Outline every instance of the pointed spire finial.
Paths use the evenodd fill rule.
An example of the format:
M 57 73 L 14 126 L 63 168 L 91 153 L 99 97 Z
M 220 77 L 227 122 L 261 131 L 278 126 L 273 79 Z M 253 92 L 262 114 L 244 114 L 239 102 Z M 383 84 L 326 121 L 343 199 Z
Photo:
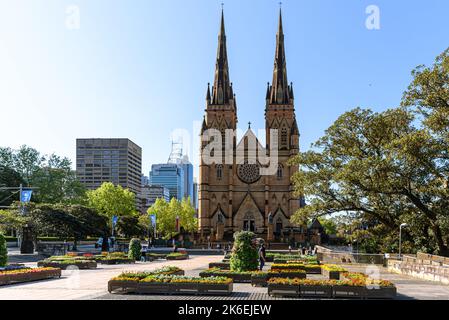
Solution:
M 218 44 L 214 83 L 212 88 L 211 99 L 212 104 L 216 104 L 220 105 L 227 104 L 232 97 L 233 93 L 231 84 L 230 83 L 228 63 L 226 44 L 225 24 L 224 19 L 224 12 L 222 8 L 220 31 L 218 39 Z
M 270 91 L 270 97 L 271 103 L 278 104 L 284 104 L 288 103 L 290 98 L 290 94 L 287 79 L 286 59 L 285 54 L 284 39 L 282 17 L 282 10 L 280 7 L 279 16 L 279 22 L 278 29 L 276 37 L 276 47 L 273 76 L 272 87 Z
M 280 4 L 279 15 L 279 19 L 278 34 L 283 34 L 283 30 L 282 15 L 282 2 L 278 3 Z
M 220 35 L 225 35 L 225 31 L 224 16 L 224 3 L 221 3 L 222 8 L 221 21 Z

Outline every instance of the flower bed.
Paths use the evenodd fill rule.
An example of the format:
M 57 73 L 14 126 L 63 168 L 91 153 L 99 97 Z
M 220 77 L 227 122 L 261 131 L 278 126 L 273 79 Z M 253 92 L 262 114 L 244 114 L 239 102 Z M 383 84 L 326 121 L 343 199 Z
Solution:
M 76 267 L 81 270 L 90 269 L 96 269 L 97 267 L 97 263 L 96 261 L 88 260 L 60 260 L 56 261 L 44 260 L 43 261 L 39 261 L 37 264 L 38 267 L 42 267 L 57 268 L 64 270 L 72 266 Z
M 316 265 L 320 264 L 318 260 L 315 257 L 311 258 L 304 258 L 301 256 L 287 256 L 285 257 L 278 257 L 273 259 L 273 262 L 276 263 L 295 263 L 308 264 L 312 264 Z
M 326 298 L 367 299 L 392 299 L 396 297 L 397 291 L 395 286 L 390 282 L 383 280 L 374 280 L 365 276 L 363 279 L 349 275 L 349 280 L 320 280 L 298 279 L 294 279 L 272 278 L 267 281 L 270 295 L 290 296 L 308 298 Z
M 342 274 L 343 279 L 348 283 L 362 287 L 364 287 L 364 298 L 371 299 L 392 299 L 396 297 L 397 293 L 397 289 L 394 284 L 388 281 L 384 280 L 378 280 L 369 278 L 368 276 L 362 273 L 351 273 L 347 272 Z
M 168 260 L 185 260 L 189 259 L 189 255 L 186 253 L 171 253 L 166 256 L 167 261 Z
M 305 279 L 298 282 L 299 283 L 300 296 L 304 298 L 331 298 L 333 293 L 332 288 L 333 282 L 325 280 L 326 281 L 314 280 Z
M 118 276 L 108 281 L 108 291 L 110 292 L 114 291 L 118 289 L 123 292 L 130 293 L 134 293 L 138 291 L 138 285 L 140 281 L 148 277 L 158 275 L 184 275 L 184 271 L 177 267 L 168 266 L 149 272 L 124 272 Z
M 44 259 L 47 261 L 56 261 L 54 262 L 63 261 L 92 261 L 96 260 L 96 257 L 98 256 L 90 255 L 82 256 L 84 255 L 75 256 L 72 254 L 66 254 L 68 255 L 56 256 L 52 256 L 48 258 Z
M 122 264 L 133 264 L 136 262 L 132 259 L 124 258 L 107 258 L 105 259 L 97 260 L 98 263 L 103 264 L 109 265 Z
M 322 273 L 322 269 L 320 265 L 304 265 L 304 270 L 305 270 L 307 274 L 320 274 Z
M 308 274 L 321 274 L 322 270 L 320 265 L 311 265 L 300 263 L 289 263 L 281 264 L 275 263 L 271 265 L 271 270 L 303 270 Z
M 130 259 L 126 253 L 118 252 L 112 252 L 114 253 L 109 253 L 105 255 L 103 255 L 95 256 L 95 260 L 99 263 L 102 264 L 112 265 L 117 264 L 132 264 L 136 262 L 132 259 Z
M 223 263 L 217 262 L 215 263 L 209 263 L 209 269 L 214 268 L 218 268 L 224 270 L 230 270 L 230 263 Z
M 150 275 L 146 274 L 139 274 L 138 276 L 134 276 L 131 274 L 123 274 L 116 278 L 110 280 L 108 284 L 108 291 L 111 292 L 117 289 L 121 289 L 121 291 L 132 292 L 142 294 L 184 294 L 207 295 L 211 294 L 218 295 L 228 294 L 232 293 L 232 279 L 221 277 L 210 277 L 206 278 L 190 277 L 175 275 L 170 275 L 154 272 Z M 143 279 L 142 277 L 146 275 Z
M 328 264 L 330 265 L 325 265 L 321 266 L 322 272 L 322 274 L 326 277 L 331 280 L 340 280 L 340 274 L 343 273 L 347 272 L 347 270 L 339 266 L 335 265 L 332 265 Z
M 166 259 L 167 254 L 148 253 L 146 253 L 147 260 L 150 261 L 162 259 Z
M 268 273 L 268 278 L 290 278 L 305 279 L 306 277 L 306 271 L 301 269 L 288 269 L 284 270 L 280 269 L 271 269 Z
M 152 276 L 142 280 L 139 284 L 139 292 L 145 293 L 170 294 L 184 294 L 207 295 L 211 294 L 216 295 L 227 295 L 232 293 L 233 285 L 232 279 L 221 277 L 216 277 L 200 278 L 194 277 L 172 276 Z
M 276 253 L 268 252 L 266 255 L 266 261 L 269 262 L 281 263 L 285 263 L 290 260 L 293 261 L 297 261 L 307 263 L 317 263 L 318 261 L 316 256 L 310 256 L 295 254 L 280 253 Z
M 252 275 L 254 271 L 243 272 L 239 272 L 227 270 L 225 270 L 217 268 L 211 268 L 200 272 L 199 276 L 204 278 L 207 277 L 226 277 L 231 279 L 236 283 L 248 283 L 252 281 Z
M 21 269 L 4 271 L 0 271 L 0 286 L 5 285 L 34 281 L 42 280 L 61 277 L 61 269 L 57 268 L 27 268 L 25 269 Z
M 299 297 L 300 292 L 299 289 L 299 279 L 279 278 L 272 278 L 267 281 L 268 287 L 268 294 L 271 296 L 294 297 Z
M 293 270 L 291 269 L 299 270 L 297 269 L 303 270 L 305 269 L 305 265 L 301 263 L 288 263 L 290 264 L 284 263 L 273 263 L 271 267 L 272 270 Z
M 268 273 L 266 272 L 253 272 L 251 276 L 251 285 L 257 287 L 266 287 L 267 285 L 268 277 Z
M 306 277 L 306 272 L 303 270 L 297 270 L 291 269 L 293 270 L 271 270 L 267 272 L 256 272 L 252 273 L 251 278 L 251 284 L 252 286 L 263 287 L 267 286 L 267 281 L 272 278 L 290 278 L 305 279 Z

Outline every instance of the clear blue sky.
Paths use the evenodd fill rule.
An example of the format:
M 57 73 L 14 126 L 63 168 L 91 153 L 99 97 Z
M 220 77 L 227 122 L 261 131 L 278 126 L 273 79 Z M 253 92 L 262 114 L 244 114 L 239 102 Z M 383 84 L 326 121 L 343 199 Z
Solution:
M 79 137 L 128 137 L 143 148 L 143 170 L 147 175 L 151 164 L 166 161 L 170 151 L 170 134 L 174 129 L 183 128 L 192 132 L 194 121 L 202 121 L 207 83 L 213 80 L 221 0 L 0 0 L 0 145 L 16 148 L 23 144 L 31 145 L 44 153 L 55 153 L 75 159 L 75 139 Z M 284 0 L 283 8 L 289 81 L 294 83 L 297 115 L 303 150 L 307 149 L 340 114 L 356 106 L 367 107 L 379 110 L 397 106 L 411 78 L 410 71 L 419 64 L 431 64 L 436 56 L 449 46 L 449 0 L 313 0 Z M 278 13 L 278 0 L 224 0 L 231 78 L 237 95 L 239 124 L 243 130 L 251 119 L 254 129 L 263 128 L 266 82 L 271 81 Z M 365 8 L 372 3 L 380 8 L 381 30 L 367 30 Z M 67 6 L 74 4 L 80 9 L 80 29 L 72 30 L 66 27 Z

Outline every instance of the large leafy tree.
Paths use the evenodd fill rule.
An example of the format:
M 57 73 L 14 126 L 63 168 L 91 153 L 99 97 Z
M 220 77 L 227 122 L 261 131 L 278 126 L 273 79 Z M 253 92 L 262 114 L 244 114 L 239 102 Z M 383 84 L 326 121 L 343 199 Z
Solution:
M 107 231 L 107 218 L 99 214 L 93 209 L 88 207 L 77 205 L 55 205 L 39 204 L 34 207 L 30 214 L 32 220 L 32 224 L 36 235 L 44 235 L 49 234 L 64 238 L 73 237 L 75 250 L 78 241 L 82 240 L 87 236 L 103 236 Z
M 118 232 L 127 238 L 138 237 L 144 236 L 148 227 L 148 225 L 144 228 L 140 222 L 139 220 L 140 216 L 140 214 L 136 213 L 133 214 L 128 216 L 124 216 L 119 219 L 117 223 L 117 228 Z
M 136 211 L 135 204 L 135 194 L 129 190 L 124 188 L 119 185 L 115 186 L 113 183 L 105 182 L 97 190 L 88 190 L 87 195 L 88 201 L 91 206 L 109 218 L 113 216 L 127 216 L 132 215 Z
M 1 189 L 7 187 L 17 187 L 24 182 L 20 174 L 13 169 L 4 165 L 0 165 L 0 206 L 3 207 L 9 206 L 13 202 L 18 200 L 19 196 L 17 190 L 5 189 Z
M 326 131 L 324 136 L 314 144 L 312 150 L 302 153 L 292 160 L 292 164 L 299 165 L 301 170 L 293 177 L 298 193 L 309 197 L 310 205 L 300 209 L 294 216 L 294 221 L 301 222 L 312 216 L 319 216 L 341 212 L 352 212 L 363 222 L 372 225 L 372 234 L 378 232 L 384 236 L 384 241 L 397 241 L 397 229 L 401 223 L 406 222 L 411 226 L 406 231 L 413 242 L 414 249 L 449 255 L 449 216 L 447 210 L 449 203 L 448 175 L 449 171 L 448 138 L 449 127 L 448 112 L 449 61 L 447 51 L 436 59 L 435 65 L 431 68 L 420 67 L 413 72 L 414 80 L 403 98 L 403 107 L 376 113 L 358 108 L 344 114 Z
M 108 218 L 108 222 L 111 227 L 112 223 L 112 217 L 115 216 L 120 217 L 131 216 L 136 212 L 135 203 L 136 205 L 135 194 L 129 190 L 122 187 L 120 185 L 116 186 L 112 183 L 107 182 L 102 184 L 98 189 L 86 191 L 89 205 L 97 210 L 101 214 Z M 107 237 L 106 234 L 103 238 L 102 248 L 103 252 L 108 250 L 108 244 Z
M 31 180 L 33 187 L 38 188 L 34 200 L 35 202 L 50 203 L 82 204 L 85 200 L 85 193 L 86 191 L 84 187 L 77 178 L 75 173 L 71 168 L 71 161 L 66 158 L 62 158 L 53 154 L 46 160 L 45 165 L 41 167 L 36 171 L 34 173 Z
M 83 204 L 85 200 L 85 189 L 76 177 L 75 173 L 71 168 L 72 162 L 67 158 L 62 158 L 53 154 L 49 156 L 43 156 L 36 150 L 27 146 L 23 146 L 18 150 L 13 150 L 9 148 L 0 148 L 0 186 L 17 187 L 22 184 L 26 187 L 34 187 L 33 201 L 43 203 Z M 0 202 L 2 195 L 0 193 Z
M 40 154 L 36 149 L 23 145 L 17 150 L 13 150 L 9 148 L 0 148 L 0 165 L 8 167 L 18 172 L 28 187 L 31 183 L 31 180 L 34 173 L 39 170 L 41 166 L 45 161 L 45 157 Z
M 173 197 L 168 204 L 162 197 L 156 200 L 154 205 L 148 209 L 148 214 L 156 214 L 156 222 L 157 231 L 163 234 L 167 238 L 172 238 L 178 231 L 176 228 L 176 219 L 179 218 L 179 228 L 184 230 L 186 232 L 192 232 L 197 230 L 198 223 L 195 214 L 195 210 L 191 204 L 190 199 L 185 199 L 180 201 Z
M 88 236 L 104 236 L 108 231 L 108 222 L 106 217 L 98 213 L 95 209 L 80 205 L 48 204 L 42 204 L 27 203 L 25 215 L 17 206 L 13 206 L 8 210 L 0 210 L 0 232 L 14 228 L 19 229 L 26 225 L 30 227 L 33 233 L 34 237 L 50 235 L 59 237 L 63 239 L 74 238 L 75 249 L 78 241 L 83 239 Z

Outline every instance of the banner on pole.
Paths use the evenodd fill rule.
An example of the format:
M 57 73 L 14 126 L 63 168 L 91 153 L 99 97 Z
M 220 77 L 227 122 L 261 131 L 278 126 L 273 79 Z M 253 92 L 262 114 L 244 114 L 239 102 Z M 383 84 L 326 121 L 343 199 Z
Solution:
M 153 227 L 153 229 L 156 225 L 156 216 L 155 214 L 151 214 L 150 217 L 151 224 Z
M 112 219 L 112 223 L 114 227 L 116 225 L 118 220 L 118 216 L 113 216 Z
M 32 192 L 34 191 L 30 190 L 22 190 L 21 193 L 20 197 L 20 201 L 24 203 L 27 203 L 31 201 Z

